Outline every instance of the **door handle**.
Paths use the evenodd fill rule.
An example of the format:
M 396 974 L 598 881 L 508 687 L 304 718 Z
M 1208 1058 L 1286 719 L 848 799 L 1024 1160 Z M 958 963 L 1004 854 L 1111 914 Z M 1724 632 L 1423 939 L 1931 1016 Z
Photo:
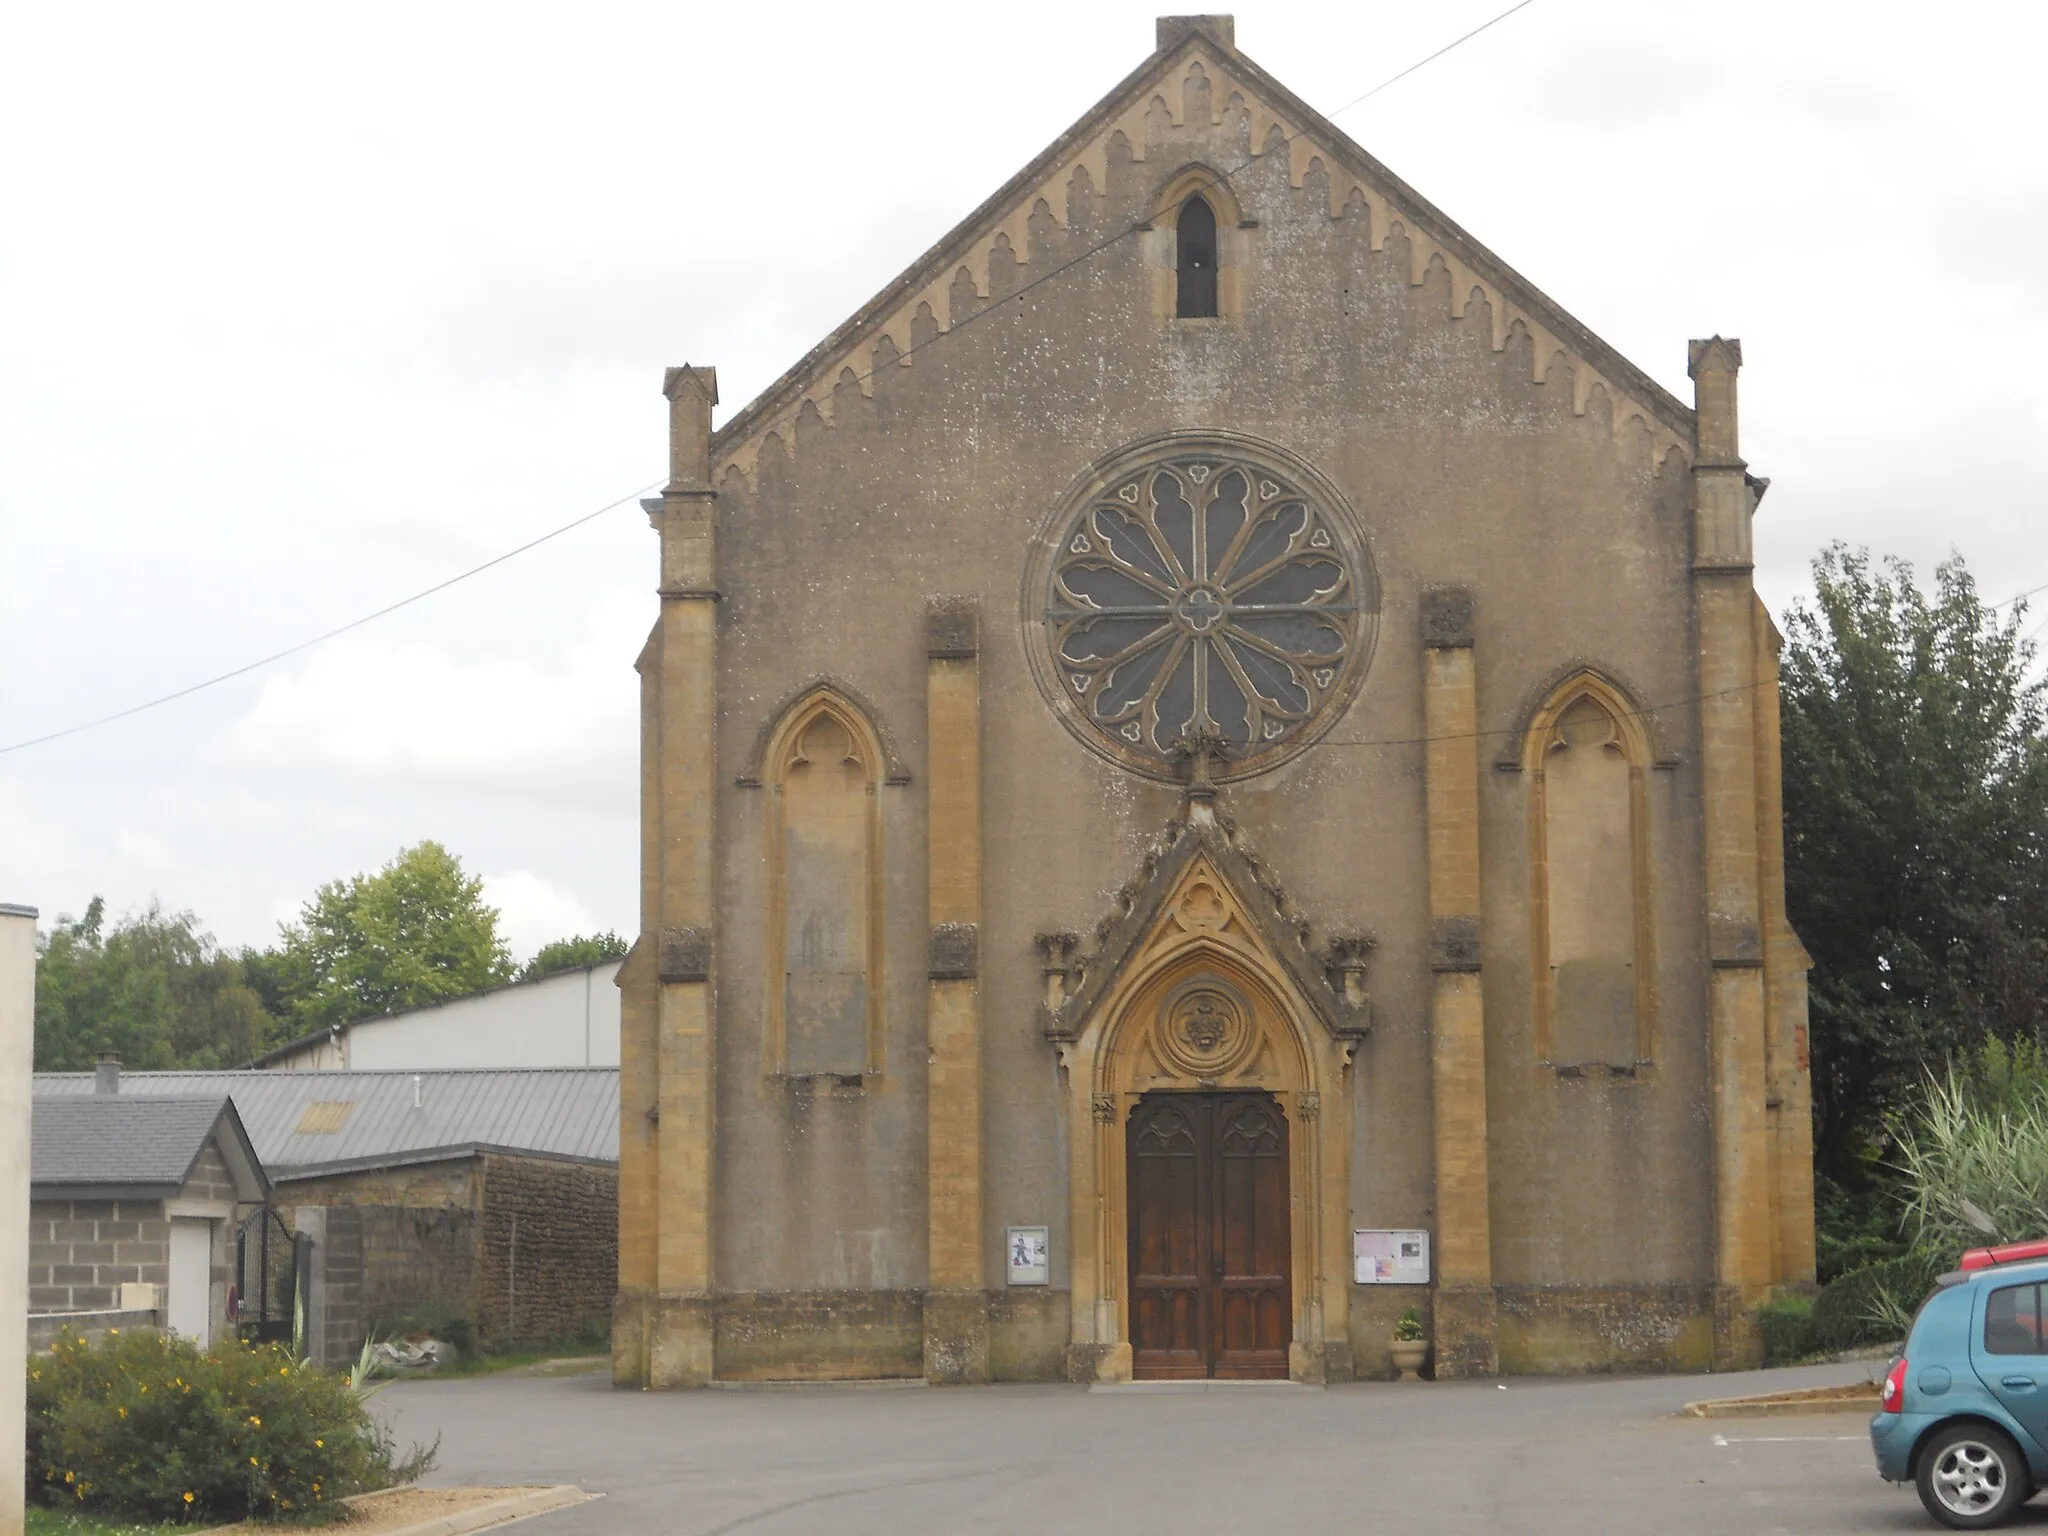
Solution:
M 2033 1378 L 2021 1375 L 2008 1375 L 2002 1378 L 2001 1383 L 2005 1388 L 2016 1391 L 2033 1391 L 2037 1384 Z

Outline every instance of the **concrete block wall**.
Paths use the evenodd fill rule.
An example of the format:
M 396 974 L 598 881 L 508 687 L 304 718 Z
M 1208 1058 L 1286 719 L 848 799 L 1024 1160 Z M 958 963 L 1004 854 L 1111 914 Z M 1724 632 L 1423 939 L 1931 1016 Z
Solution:
M 95 1201 L 91 1200 L 34 1201 L 30 1208 L 28 1257 L 30 1313 L 105 1311 L 118 1306 L 122 1283 L 168 1284 L 169 1227 L 161 1200 Z
M 471 1210 L 361 1204 L 353 1209 L 360 1226 L 362 1315 L 367 1325 L 381 1337 L 395 1332 L 399 1323 L 437 1305 L 465 1316 L 473 1312 L 472 1292 L 477 1264 L 477 1217 Z

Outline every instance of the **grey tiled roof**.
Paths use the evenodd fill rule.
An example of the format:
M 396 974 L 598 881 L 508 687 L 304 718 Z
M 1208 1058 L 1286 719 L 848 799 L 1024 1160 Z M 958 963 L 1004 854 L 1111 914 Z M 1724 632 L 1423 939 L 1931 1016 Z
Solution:
M 208 1097 L 45 1096 L 38 1093 L 32 1103 L 31 1186 L 85 1186 L 160 1190 L 169 1195 L 181 1187 L 228 1104 L 228 1095 L 217 1091 Z
M 259 1158 L 273 1181 L 343 1168 L 365 1168 L 423 1161 L 435 1154 L 491 1149 L 610 1163 L 618 1157 L 619 1069 L 602 1068 L 406 1071 L 283 1071 L 129 1072 L 120 1080 L 120 1098 L 207 1095 L 232 1098 Z M 35 1075 L 36 1099 L 92 1094 L 92 1073 Z

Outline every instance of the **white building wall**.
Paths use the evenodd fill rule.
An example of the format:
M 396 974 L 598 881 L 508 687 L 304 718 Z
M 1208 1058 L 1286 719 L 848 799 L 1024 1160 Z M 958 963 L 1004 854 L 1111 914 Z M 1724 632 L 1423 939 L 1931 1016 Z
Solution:
M 344 1031 L 342 1061 L 333 1061 L 332 1053 L 314 1046 L 306 1053 L 321 1060 L 278 1062 L 278 1067 L 344 1066 L 353 1070 L 618 1066 L 620 1002 L 615 980 L 621 962 L 612 962 L 356 1024 Z
M 9 1240 L 0 1246 L 0 1536 L 22 1536 L 25 1510 L 25 1364 L 27 1344 L 27 1280 L 26 1244 L 17 1249 L 29 1225 L 30 1122 L 37 914 L 34 908 L 0 902 L 0 1230 Z

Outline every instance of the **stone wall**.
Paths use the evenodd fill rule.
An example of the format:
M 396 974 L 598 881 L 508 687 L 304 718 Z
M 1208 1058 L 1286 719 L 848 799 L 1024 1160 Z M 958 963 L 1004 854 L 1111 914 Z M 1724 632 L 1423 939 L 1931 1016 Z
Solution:
M 169 1225 L 160 1200 L 95 1201 L 91 1200 L 33 1201 L 30 1210 L 28 1305 L 31 1313 L 102 1311 L 118 1305 L 122 1283 L 168 1284 Z
M 437 1164 L 293 1181 L 285 1186 L 296 1205 L 288 1214 L 294 1227 L 313 1236 L 314 1301 L 323 1362 L 352 1361 L 369 1334 L 387 1335 L 409 1320 L 439 1312 L 470 1320 L 480 1341 L 493 1350 L 601 1333 L 608 1326 L 617 1268 L 617 1176 L 615 1168 L 490 1154 Z
M 293 1179 L 278 1185 L 278 1205 L 328 1206 L 333 1205 L 374 1205 L 447 1208 L 475 1206 L 479 1158 L 467 1157 L 397 1168 L 337 1174 L 308 1179 Z
M 617 1272 L 617 1168 L 489 1155 L 484 1158 L 475 1258 L 472 1317 L 491 1348 L 604 1334 L 608 1328 Z

